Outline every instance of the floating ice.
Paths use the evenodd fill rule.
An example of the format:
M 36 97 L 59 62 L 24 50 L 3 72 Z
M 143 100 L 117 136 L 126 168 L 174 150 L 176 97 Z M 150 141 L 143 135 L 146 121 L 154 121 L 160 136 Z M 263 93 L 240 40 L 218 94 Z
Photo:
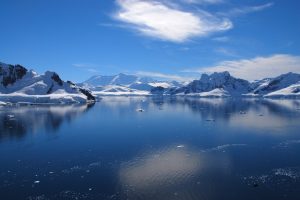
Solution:
M 276 176 L 284 176 L 294 179 L 296 179 L 300 177 L 300 173 L 298 169 L 298 171 L 296 170 L 294 170 L 290 168 L 280 168 L 273 170 L 273 171 Z
M 226 145 L 222 145 L 215 147 L 203 150 L 202 151 L 202 152 L 206 152 L 219 151 L 232 147 L 242 146 L 246 146 L 246 144 L 224 144 Z
M 289 140 L 284 142 L 278 143 L 280 144 L 275 147 L 278 147 L 285 148 L 289 146 L 289 145 L 300 144 L 300 140 Z
M 246 184 L 250 186 L 251 185 L 258 184 L 258 185 L 262 184 L 272 188 L 272 187 L 277 188 L 278 186 L 283 187 L 290 187 L 289 184 L 299 182 L 300 178 L 300 168 L 278 168 L 272 170 L 265 174 L 261 175 L 250 176 L 246 177 L 242 177 L 242 181 L 246 183 Z

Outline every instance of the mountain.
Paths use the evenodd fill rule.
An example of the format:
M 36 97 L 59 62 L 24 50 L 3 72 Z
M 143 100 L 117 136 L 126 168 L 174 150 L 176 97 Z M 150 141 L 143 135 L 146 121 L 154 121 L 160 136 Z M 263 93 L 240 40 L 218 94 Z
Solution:
M 63 81 L 57 73 L 48 71 L 41 75 L 20 65 L 12 65 L 0 63 L 0 106 L 6 105 L 9 102 L 51 103 L 70 103 L 95 101 L 94 95 L 113 95 L 117 96 L 126 95 L 177 95 L 207 97 L 255 97 L 278 98 L 300 98 L 300 74 L 292 73 L 284 74 L 274 78 L 267 78 L 251 82 L 231 76 L 229 72 L 216 72 L 209 75 L 203 74 L 199 80 L 195 80 L 187 84 L 180 83 L 175 81 L 158 81 L 148 77 L 141 77 L 134 75 L 129 75 L 121 73 L 113 76 L 94 76 L 82 83 L 76 85 L 70 81 Z
M 291 73 L 284 74 L 277 77 L 268 79 L 263 79 L 255 88 L 254 86 L 253 94 L 258 95 L 266 95 L 270 93 L 272 93 L 276 91 L 281 90 L 299 82 L 300 80 L 300 74 L 293 73 L 289 72 Z
M 44 74 L 40 75 L 35 72 L 31 70 L 28 70 L 24 67 L 20 65 L 12 65 L 0 63 L 0 100 L 16 102 L 24 101 L 34 103 L 68 103 L 83 102 L 94 101 L 95 97 L 87 90 L 81 87 L 80 87 L 69 81 L 66 82 L 62 80 L 57 73 L 48 71 Z
M 120 74 L 111 76 L 103 76 L 99 75 L 91 77 L 91 78 L 84 82 L 82 83 L 85 85 L 94 86 L 98 86 L 115 85 L 129 85 L 139 81 L 139 77 L 138 77 L 134 75 L 128 75 L 121 73 Z
M 188 95 L 205 96 L 235 96 L 250 92 L 251 90 L 251 85 L 248 81 L 241 79 L 236 78 L 231 76 L 230 73 L 225 71 L 225 72 L 216 73 L 216 72 L 210 75 L 204 74 L 203 74 L 199 80 L 195 80 L 183 87 L 174 90 L 174 89 L 169 92 L 172 94 Z
M 149 77 L 141 77 L 134 75 L 129 75 L 121 73 L 120 74 L 109 76 L 102 76 L 100 75 L 94 76 L 82 83 L 78 84 L 79 85 L 92 91 L 96 95 L 149 95 L 151 90 L 156 87 L 160 87 L 169 88 L 182 86 L 182 84 L 178 82 L 174 81 L 158 81 L 153 79 Z
M 273 78 L 267 78 L 251 82 L 231 76 L 229 72 L 225 71 L 226 72 L 216 72 L 209 75 L 204 73 L 199 80 L 195 80 L 185 85 L 182 84 L 175 81 L 157 81 L 147 77 L 140 77 L 133 75 L 120 74 L 112 76 L 95 76 L 81 84 L 83 86 L 91 90 L 94 95 L 181 95 L 188 96 L 211 97 L 275 97 L 300 97 L 296 88 L 298 87 L 297 83 L 300 82 L 300 74 L 289 73 Z

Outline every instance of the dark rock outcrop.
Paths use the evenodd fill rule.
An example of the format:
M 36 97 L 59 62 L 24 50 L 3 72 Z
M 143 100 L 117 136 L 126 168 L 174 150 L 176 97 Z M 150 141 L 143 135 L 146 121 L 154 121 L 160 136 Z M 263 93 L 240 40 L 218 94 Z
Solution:
M 13 84 L 18 80 L 23 78 L 23 76 L 27 73 L 27 69 L 24 67 L 20 65 L 8 65 L 8 67 L 4 67 L 6 68 L 0 66 L 0 78 L 2 75 L 2 79 L 1 82 L 4 87 L 6 87 Z

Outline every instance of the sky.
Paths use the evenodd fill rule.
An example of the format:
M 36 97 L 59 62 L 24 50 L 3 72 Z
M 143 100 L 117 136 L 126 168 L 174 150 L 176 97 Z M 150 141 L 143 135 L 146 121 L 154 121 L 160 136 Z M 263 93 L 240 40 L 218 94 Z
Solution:
M 136 74 L 142 76 L 150 76 L 157 79 L 173 79 L 181 81 L 197 79 L 204 73 L 228 71 L 234 76 L 250 80 L 272 77 L 289 72 L 300 73 L 300 1 L 289 0 L 155 0 L 0 0 L 0 46 L 0 62 L 11 64 L 20 64 L 39 73 L 43 73 L 48 70 L 57 72 L 63 79 L 81 82 L 94 75 L 111 75 L 119 73 Z

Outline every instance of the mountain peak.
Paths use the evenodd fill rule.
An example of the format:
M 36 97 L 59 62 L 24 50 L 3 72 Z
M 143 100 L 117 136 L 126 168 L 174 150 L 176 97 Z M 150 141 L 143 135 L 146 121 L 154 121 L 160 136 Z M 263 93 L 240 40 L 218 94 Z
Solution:
M 124 73 L 119 73 L 118 76 L 131 76 L 133 75 L 129 75 Z
M 202 74 L 201 79 L 200 77 L 200 81 L 206 82 L 208 81 L 220 79 L 226 79 L 231 76 L 229 72 L 227 71 L 223 71 L 225 72 L 215 72 L 209 75 L 207 74 Z

